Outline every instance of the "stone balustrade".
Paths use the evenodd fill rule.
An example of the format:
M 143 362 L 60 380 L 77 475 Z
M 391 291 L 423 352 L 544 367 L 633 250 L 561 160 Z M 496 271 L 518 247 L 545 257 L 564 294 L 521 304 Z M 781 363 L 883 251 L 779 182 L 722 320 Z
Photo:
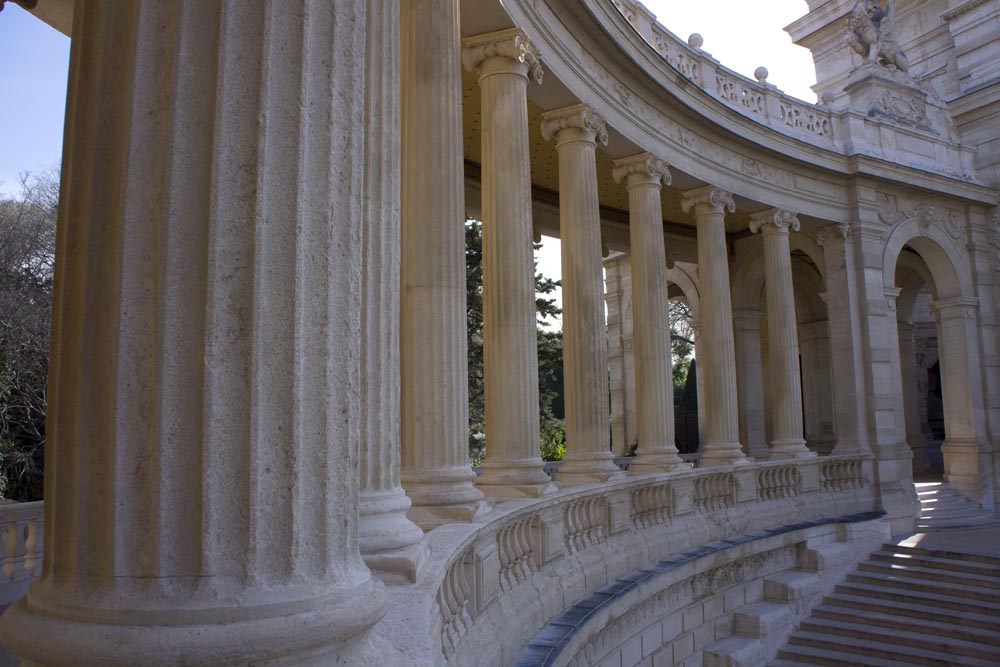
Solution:
M 0 532 L 3 542 L 3 577 L 0 583 L 0 607 L 4 607 L 25 593 L 28 585 L 40 572 L 42 560 L 43 510 L 44 503 L 39 501 L 27 503 L 16 503 L 0 505 Z
M 576 601 L 619 577 L 661 558 L 740 533 L 875 509 L 870 455 L 752 463 L 725 470 L 703 468 L 637 476 L 621 480 L 570 487 L 544 497 L 506 502 L 474 523 L 443 525 L 427 535 L 431 558 L 414 585 L 390 586 L 391 608 L 379 631 L 387 632 L 401 619 L 427 618 L 425 628 L 412 628 L 412 636 L 427 639 L 411 646 L 410 655 L 415 664 L 509 664 L 522 646 L 545 622 Z M 428 609 L 431 613 L 416 614 L 415 609 Z

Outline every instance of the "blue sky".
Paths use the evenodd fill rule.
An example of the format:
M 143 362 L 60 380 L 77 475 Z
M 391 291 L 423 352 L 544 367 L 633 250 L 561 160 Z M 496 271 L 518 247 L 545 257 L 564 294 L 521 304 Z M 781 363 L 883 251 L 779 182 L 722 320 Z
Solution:
M 60 162 L 70 42 L 68 38 L 32 16 L 12 2 L 8 2 L 0 14 L 0 88 L 4 113 L 0 122 L 0 195 L 18 192 L 18 174 L 23 171 L 41 171 Z

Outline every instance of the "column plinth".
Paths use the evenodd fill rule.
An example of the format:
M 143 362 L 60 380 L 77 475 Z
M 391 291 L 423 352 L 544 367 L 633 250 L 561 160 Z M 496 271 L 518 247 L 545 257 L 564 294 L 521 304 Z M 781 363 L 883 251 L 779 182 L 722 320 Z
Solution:
M 639 425 L 636 457 L 629 467 L 629 474 L 641 474 L 674 470 L 692 467 L 680 459 L 675 442 L 672 372 L 665 249 L 661 205 L 661 183 L 670 184 L 670 173 L 666 163 L 647 153 L 614 161 L 613 176 L 617 183 L 625 180 L 629 196 L 630 218 L 630 242 L 633 294 L 633 332 L 635 348 L 636 406 Z
M 725 233 L 725 211 L 735 212 L 735 205 L 730 194 L 712 186 L 708 186 L 683 193 L 682 207 L 685 212 L 693 212 L 697 228 L 699 290 L 701 303 L 697 369 L 700 378 L 704 377 L 705 397 L 705 426 L 701 440 L 701 462 L 703 466 L 746 463 L 739 439 L 736 372 L 728 257 Z
M 602 268 L 602 250 L 596 168 L 596 142 L 607 143 L 607 133 L 603 119 L 584 104 L 543 113 L 542 134 L 546 140 L 555 139 L 559 158 L 560 231 L 562 268 L 564 378 L 566 425 L 566 452 L 557 479 L 562 485 L 588 483 L 624 476 L 614 463 L 609 441 L 609 390 Z
M 750 228 L 752 233 L 762 232 L 764 251 L 769 351 L 771 410 L 773 429 L 773 438 L 770 444 L 770 459 L 805 458 L 817 456 L 806 447 L 803 435 L 802 406 L 799 355 L 789 241 L 789 228 L 798 231 L 799 221 L 795 215 L 785 210 L 772 209 L 751 215 Z
M 488 495 L 501 498 L 536 497 L 558 488 L 544 471 L 540 450 L 537 352 L 530 166 L 526 90 L 529 76 L 539 84 L 543 74 L 534 48 L 520 29 L 512 29 L 464 39 L 462 57 L 466 69 L 476 72 L 482 95 L 481 129 L 482 151 L 483 344 L 486 457 L 475 485 Z
M 468 393 L 466 325 L 464 172 L 462 136 L 460 39 L 457 0 L 405 1 L 401 7 L 401 250 L 401 482 L 413 504 L 407 515 L 425 531 L 446 522 L 469 522 L 490 507 L 473 482 L 475 476 L 468 459 Z M 428 156 L 434 156 L 433 168 L 428 168 Z
M 357 547 L 359 376 L 364 173 L 359 129 L 365 124 L 363 60 L 356 51 L 370 22 L 378 25 L 383 15 L 366 16 L 365 0 L 321 8 L 305 3 L 269 9 L 243 3 L 80 3 L 74 16 L 48 388 L 44 555 L 41 576 L 0 621 L 3 644 L 29 665 L 161 666 L 165 660 L 190 666 L 376 664 L 378 649 L 370 629 L 386 610 L 384 586 L 367 569 Z

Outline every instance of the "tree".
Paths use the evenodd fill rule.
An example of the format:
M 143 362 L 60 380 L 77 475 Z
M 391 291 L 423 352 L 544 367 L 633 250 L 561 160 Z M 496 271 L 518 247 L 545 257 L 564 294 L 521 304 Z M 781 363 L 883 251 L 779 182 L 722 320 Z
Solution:
M 45 435 L 46 385 L 53 272 L 55 257 L 56 215 L 59 185 L 58 170 L 54 168 L 37 175 L 22 174 L 19 196 L 0 201 L 0 496 L 21 501 L 41 499 L 42 493 L 42 478 Z
M 537 321 L 539 408 L 541 432 L 540 451 L 546 460 L 560 460 L 565 447 L 565 432 L 562 416 L 562 332 L 546 330 L 543 326 L 562 313 L 552 298 L 547 298 L 559 286 L 559 282 L 535 273 L 535 281 Z M 469 393 L 469 460 L 478 464 L 485 456 L 485 428 L 483 362 L 483 329 L 482 222 L 468 219 L 465 226 L 466 250 L 467 329 Z

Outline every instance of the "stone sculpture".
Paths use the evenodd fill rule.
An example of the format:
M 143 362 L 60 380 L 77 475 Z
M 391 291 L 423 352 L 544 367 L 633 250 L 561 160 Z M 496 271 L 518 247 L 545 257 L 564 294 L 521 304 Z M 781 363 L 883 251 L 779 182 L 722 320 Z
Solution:
M 850 16 L 850 27 L 845 36 L 850 46 L 865 59 L 866 64 L 875 64 L 907 73 L 909 67 L 908 60 L 895 38 L 893 27 L 893 0 L 889 0 L 884 8 L 878 0 L 859 0 L 855 4 Z

